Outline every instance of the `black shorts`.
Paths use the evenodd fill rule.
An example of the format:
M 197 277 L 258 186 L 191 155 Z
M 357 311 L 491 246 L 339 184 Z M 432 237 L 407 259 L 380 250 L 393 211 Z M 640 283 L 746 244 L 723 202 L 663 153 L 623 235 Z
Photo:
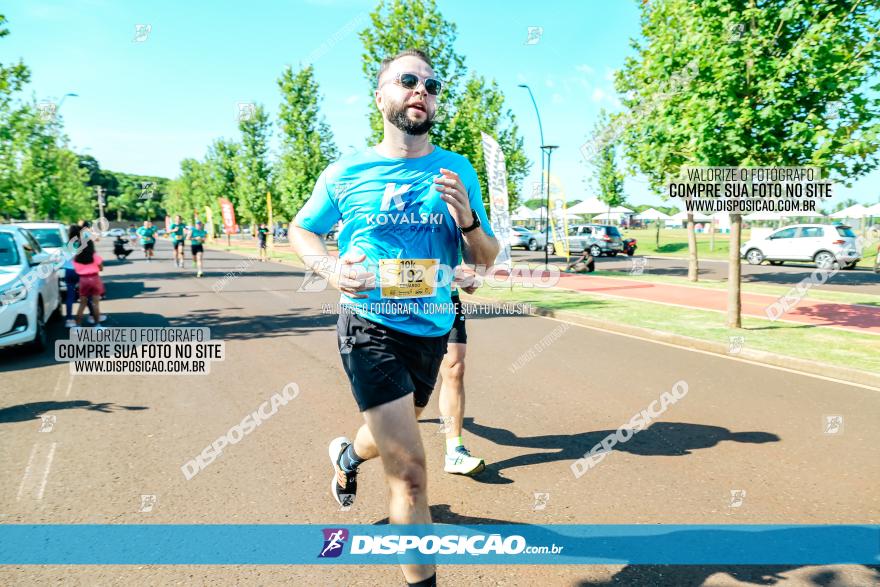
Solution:
M 460 298 L 458 294 L 452 294 L 452 301 L 455 305 L 455 317 L 452 328 L 449 334 L 448 343 L 467 344 L 467 334 L 466 329 L 465 316 Z
M 433 391 L 446 349 L 448 334 L 434 337 L 421 337 L 407 334 L 370 321 L 349 311 L 342 311 L 337 324 L 337 340 L 343 367 L 350 381 L 352 391 L 361 412 L 413 393 L 415 406 L 425 407 Z
M 195 254 L 203 253 L 203 245 L 199 244 L 194 244 L 192 245 L 191 246 L 191 251 L 193 256 L 197 255 Z
M 173 242 L 173 248 L 176 249 L 179 247 L 183 246 L 185 243 L 185 241 L 181 239 L 182 240 L 178 240 L 176 238 Z
M 154 242 L 152 243 L 143 243 L 143 248 L 145 251 L 148 250 L 153 250 L 155 244 Z
M 266 240 L 261 239 L 260 241 L 259 239 L 259 248 L 263 249 L 267 248 L 267 244 Z

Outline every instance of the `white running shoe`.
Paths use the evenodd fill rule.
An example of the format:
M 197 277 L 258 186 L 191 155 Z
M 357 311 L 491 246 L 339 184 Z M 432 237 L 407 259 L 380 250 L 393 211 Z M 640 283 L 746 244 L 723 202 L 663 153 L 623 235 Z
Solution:
M 71 328 L 76 327 L 76 321 L 73 319 L 66 319 L 64 325 L 67 328 Z
M 466 475 L 475 475 L 481 472 L 485 469 L 485 464 L 483 459 L 472 456 L 464 446 L 460 445 L 455 450 L 455 452 L 445 454 L 445 462 L 444 471 L 448 473 Z

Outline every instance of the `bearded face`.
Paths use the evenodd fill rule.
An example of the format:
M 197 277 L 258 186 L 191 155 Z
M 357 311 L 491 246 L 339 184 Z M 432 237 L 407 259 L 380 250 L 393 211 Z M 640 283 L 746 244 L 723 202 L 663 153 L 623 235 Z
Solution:
M 437 108 L 431 108 L 421 94 L 416 93 L 403 99 L 395 100 L 392 96 L 387 96 L 385 114 L 389 122 L 403 132 L 410 135 L 422 135 L 428 132 L 433 126 Z

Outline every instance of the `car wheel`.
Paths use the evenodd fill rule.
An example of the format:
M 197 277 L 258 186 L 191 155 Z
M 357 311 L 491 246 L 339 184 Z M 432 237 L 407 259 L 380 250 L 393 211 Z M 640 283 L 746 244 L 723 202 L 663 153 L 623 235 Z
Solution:
M 817 268 L 838 270 L 840 268 L 840 264 L 834 255 L 826 251 L 821 251 L 813 258 Z
M 783 261 L 769 261 L 770 264 L 775 266 L 782 265 L 783 263 Z
M 535 239 L 530 239 L 527 247 L 529 251 L 536 251 L 538 247 L 537 242 Z
M 601 257 L 602 253 L 602 249 L 597 245 L 592 245 L 589 249 L 590 255 L 594 257 L 594 258 Z
M 635 251 L 636 250 L 631 248 L 626 251 L 627 256 L 631 257 L 634 255 Z
M 763 254 L 760 250 L 756 249 L 750 249 L 746 254 L 746 259 L 749 264 L 755 265 L 759 265 L 763 262 L 764 258 Z
M 48 345 L 48 333 L 46 328 L 42 297 L 39 298 L 36 316 L 36 332 L 35 337 L 30 344 L 30 349 L 34 352 L 42 352 Z

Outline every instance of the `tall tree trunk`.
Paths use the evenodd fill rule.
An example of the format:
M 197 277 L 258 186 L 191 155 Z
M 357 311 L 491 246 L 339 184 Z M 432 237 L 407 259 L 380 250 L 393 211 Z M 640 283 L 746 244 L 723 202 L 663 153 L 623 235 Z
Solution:
M 655 221 L 656 226 L 655 229 L 655 250 L 659 250 L 660 230 L 660 223 L 661 221 L 659 219 Z
M 714 252 L 715 248 L 715 217 L 713 214 L 709 221 L 710 227 L 710 252 Z
M 697 246 L 695 228 L 693 213 L 687 213 L 688 249 L 689 253 L 688 260 L 688 277 L 689 281 L 696 282 L 698 281 L 698 263 Z
M 728 284 L 727 328 L 741 328 L 741 267 L 740 254 L 741 232 L 741 214 L 730 213 L 730 227 L 729 256 L 728 263 L 729 267 Z

